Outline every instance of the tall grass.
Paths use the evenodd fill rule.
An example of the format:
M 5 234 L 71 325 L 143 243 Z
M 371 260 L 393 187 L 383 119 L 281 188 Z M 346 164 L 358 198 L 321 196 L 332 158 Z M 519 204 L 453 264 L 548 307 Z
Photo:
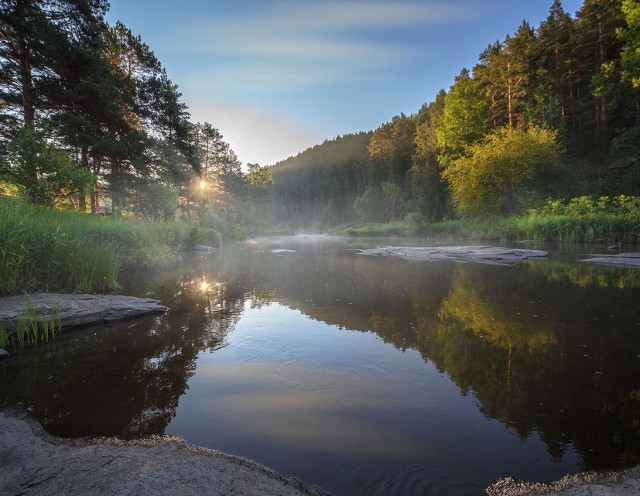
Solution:
M 221 237 L 214 230 L 178 223 L 155 223 L 132 219 L 103 218 L 71 212 L 56 212 L 13 201 L 0 201 L 0 295 L 41 290 L 94 291 L 110 291 L 118 288 L 118 274 L 122 268 L 137 266 L 165 266 L 173 264 L 180 260 L 182 252 L 195 244 L 207 244 L 219 246 Z
M 406 220 L 383 224 L 370 224 L 360 227 L 343 229 L 340 233 L 351 236 L 421 236 L 429 238 L 449 239 L 508 240 L 528 239 L 538 241 L 581 242 L 636 243 L 640 242 L 640 197 L 620 195 L 615 197 L 592 197 L 582 196 L 565 201 L 551 200 L 544 206 L 521 215 L 506 217 L 463 218 L 431 223 L 419 214 L 414 213 L 408 214 Z
M 47 341 L 52 338 L 61 331 L 62 327 L 61 322 L 61 309 L 58 307 L 53 309 L 49 312 L 32 307 L 29 303 L 25 303 L 22 308 L 14 328 L 11 333 L 0 323 L 0 347 L 5 348 L 10 345 L 15 346 L 27 344 L 34 344 L 40 341 Z
M 520 238 L 525 237 L 542 241 L 555 240 L 562 242 L 591 242 L 602 241 L 610 243 L 637 243 L 640 239 L 640 197 L 620 195 L 616 197 L 577 197 L 567 201 L 549 201 L 544 207 L 530 211 L 527 215 L 505 219 L 503 223 L 503 231 L 508 238 Z
M 502 231 L 502 219 L 496 218 L 487 218 L 483 219 L 471 218 L 456 219 L 439 222 L 429 222 L 421 215 L 409 214 L 406 220 L 380 224 L 372 223 L 359 227 L 351 227 L 342 229 L 339 233 L 348 236 L 384 237 L 389 236 L 401 236 L 408 237 L 413 236 L 453 240 L 460 239 L 499 239 L 503 236 Z
M 407 235 L 409 228 L 408 222 L 400 221 L 394 221 L 396 222 L 380 223 L 371 223 L 358 227 L 348 227 L 341 231 L 341 233 L 348 236 L 361 237 L 376 237 L 399 236 Z

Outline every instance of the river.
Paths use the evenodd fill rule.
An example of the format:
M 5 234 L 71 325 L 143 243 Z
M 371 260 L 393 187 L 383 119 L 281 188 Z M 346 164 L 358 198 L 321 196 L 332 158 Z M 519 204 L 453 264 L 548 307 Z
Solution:
M 226 246 L 219 254 L 189 256 L 178 268 L 124 273 L 123 294 L 158 298 L 171 309 L 166 315 L 105 327 L 63 333 L 53 341 L 0 362 L 0 407 L 24 408 L 52 434 L 63 437 L 110 436 L 133 438 L 155 434 L 178 435 L 190 443 L 252 459 L 281 473 L 340 495 L 439 495 L 482 494 L 485 486 L 508 474 L 527 480 L 550 481 L 570 472 L 627 467 L 640 463 L 640 270 L 596 266 L 578 263 L 585 246 L 547 247 L 551 256 L 510 267 L 448 261 L 426 262 L 360 255 L 357 249 L 388 245 L 434 245 L 423 240 L 356 240 L 318 236 L 260 239 Z

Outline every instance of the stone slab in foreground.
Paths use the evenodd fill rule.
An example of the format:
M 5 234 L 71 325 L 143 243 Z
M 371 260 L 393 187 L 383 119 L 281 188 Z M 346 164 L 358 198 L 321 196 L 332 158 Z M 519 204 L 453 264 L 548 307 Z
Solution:
M 588 258 L 580 260 L 580 262 L 593 264 L 613 266 L 640 269 L 640 253 L 634 252 L 622 253 L 614 255 L 598 254 L 600 255 L 592 255 Z
M 517 249 L 488 246 L 444 246 L 442 247 L 387 247 L 361 250 L 359 253 L 364 255 L 391 256 L 424 261 L 451 260 L 465 262 L 474 262 L 497 265 L 514 265 L 530 258 L 545 258 L 548 254 L 545 250 Z
M 168 309 L 157 300 L 118 295 L 64 294 L 58 293 L 35 293 L 28 295 L 20 295 L 0 298 L 0 324 L 9 331 L 14 330 L 25 305 L 34 310 L 41 320 L 59 319 L 63 329 L 112 322 L 141 316 L 165 313 Z
M 187 445 L 184 441 L 166 436 L 133 442 L 126 442 L 115 440 L 65 440 L 48 436 L 40 427 L 24 420 L 11 417 L 0 411 L 0 494 L 39 496 L 96 496 L 108 494 L 153 496 L 186 495 L 224 496 L 228 495 L 269 496 L 327 495 L 318 489 L 308 489 L 295 479 L 288 480 L 276 473 L 251 461 Z
M 486 493 L 491 496 L 527 496 L 550 495 L 573 496 L 627 496 L 640 494 L 640 466 L 625 470 L 600 473 L 590 472 L 568 475 L 555 482 L 549 483 L 537 483 L 525 482 L 513 477 L 507 477 L 499 480 L 486 489 Z

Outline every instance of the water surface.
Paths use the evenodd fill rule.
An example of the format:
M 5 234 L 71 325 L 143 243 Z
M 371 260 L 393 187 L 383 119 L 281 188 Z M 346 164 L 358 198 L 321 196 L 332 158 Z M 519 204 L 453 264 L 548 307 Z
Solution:
M 352 241 L 321 237 L 269 239 L 228 246 L 219 255 L 195 256 L 176 269 L 128 274 L 124 293 L 159 298 L 172 310 L 166 315 L 111 327 L 70 333 L 45 346 L 26 351 L 0 363 L 0 405 L 26 408 L 51 434 L 71 437 L 112 435 L 129 438 L 163 433 L 184 437 L 188 442 L 252 459 L 311 485 L 317 484 L 337 495 L 481 494 L 492 481 L 507 474 L 530 480 L 550 481 L 574 471 L 626 467 L 640 462 L 640 271 L 574 263 L 583 248 L 552 251 L 552 257 L 509 267 L 449 262 L 423 262 L 358 255 L 355 248 L 408 243 L 404 241 Z

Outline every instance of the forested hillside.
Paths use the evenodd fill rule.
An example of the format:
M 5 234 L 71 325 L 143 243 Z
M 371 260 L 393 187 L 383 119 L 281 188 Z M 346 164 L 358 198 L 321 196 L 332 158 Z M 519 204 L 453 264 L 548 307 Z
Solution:
M 276 223 L 297 227 L 313 224 L 334 224 L 355 219 L 354 201 L 363 194 L 367 187 L 369 154 L 367 148 L 373 132 L 342 136 L 325 142 L 277 164 L 271 170 L 274 183 L 272 190 L 272 212 Z
M 640 4 L 635 0 L 586 0 L 574 17 L 564 11 L 560 0 L 553 0 L 547 19 L 535 28 L 525 21 L 512 34 L 483 49 L 474 68 L 463 68 L 448 91 L 441 91 L 412 115 L 399 114 L 373 132 L 331 140 L 272 167 L 275 184 L 273 199 L 279 223 L 290 219 L 292 225 L 322 223 L 330 225 L 352 220 L 381 222 L 404 218 L 409 212 L 431 222 L 461 216 L 518 213 L 544 204 L 549 198 L 560 199 L 583 195 L 637 195 L 640 191 L 640 167 L 632 159 L 616 170 L 606 168 L 618 158 L 640 154 Z M 353 141 L 354 148 L 343 146 Z

